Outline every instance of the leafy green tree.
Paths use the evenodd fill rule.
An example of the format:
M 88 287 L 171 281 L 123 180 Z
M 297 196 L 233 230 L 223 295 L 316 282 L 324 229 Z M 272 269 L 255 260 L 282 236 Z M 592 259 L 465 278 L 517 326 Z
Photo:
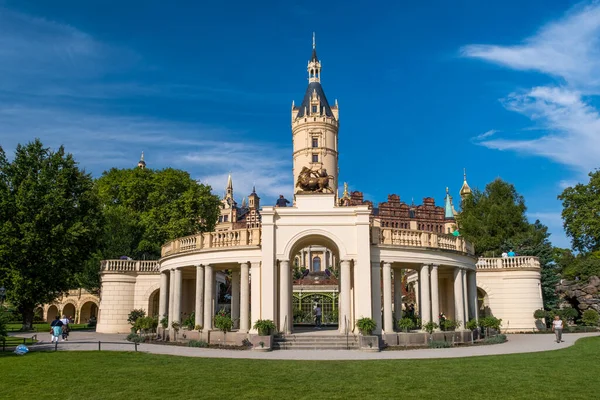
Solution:
M 97 179 L 95 186 L 101 201 L 105 223 L 103 232 L 100 238 L 100 249 L 85 266 L 85 271 L 77 277 L 81 285 L 91 290 L 99 288 L 99 260 L 128 256 L 135 259 L 158 259 L 161 254 L 161 246 L 166 242 L 175 238 L 213 230 L 219 214 L 220 199 L 211 193 L 211 188 L 193 180 L 187 172 L 170 168 L 158 170 L 134 168 L 130 169 L 120 169 L 112 168 Z
M 589 173 L 590 181 L 586 184 L 578 184 L 573 187 L 566 188 L 557 198 L 562 201 L 563 207 L 562 215 L 564 227 L 567 234 L 571 239 L 573 249 L 582 253 L 587 253 L 600 250 L 600 170 Z
M 526 215 L 526 207 L 524 198 L 518 193 L 512 184 L 496 179 L 487 185 L 484 191 L 474 190 L 473 194 L 463 201 L 462 210 L 457 219 L 461 233 L 465 238 L 473 243 L 478 256 L 499 256 L 502 252 L 512 249 L 520 255 L 527 256 L 535 256 L 540 258 L 542 290 L 545 309 L 556 308 L 559 300 L 554 288 L 560 279 L 559 269 L 554 262 L 554 251 L 549 239 L 548 228 L 537 219 L 533 224 L 528 222 Z
M 53 301 L 74 285 L 73 276 L 82 270 L 84 263 L 96 249 L 101 223 L 101 213 L 98 198 L 93 189 L 93 181 L 90 175 L 79 169 L 71 154 L 66 153 L 62 145 L 56 152 L 44 147 L 40 140 L 36 140 L 26 145 L 18 145 L 13 162 L 8 162 L 4 152 L 0 147 L 0 284 L 6 286 L 8 300 L 17 307 L 23 318 L 23 327 L 30 329 L 33 322 L 35 306 Z

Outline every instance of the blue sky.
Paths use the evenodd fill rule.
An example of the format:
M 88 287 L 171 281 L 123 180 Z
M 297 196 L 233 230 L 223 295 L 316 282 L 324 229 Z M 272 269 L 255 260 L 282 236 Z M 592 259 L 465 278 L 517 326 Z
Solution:
M 600 90 L 600 6 L 599 2 L 531 1 L 478 2 L 474 1 L 387 2 L 369 7 L 350 2 L 266 1 L 261 2 L 101 1 L 59 1 L 0 0 L 0 143 L 10 155 L 16 145 L 40 137 L 48 146 L 64 145 L 94 177 L 109 168 L 134 166 L 143 150 L 150 168 L 181 167 L 222 194 L 230 171 L 238 199 L 249 193 L 254 182 L 265 204 L 272 204 L 279 193 L 292 197 L 290 108 L 292 101 L 301 102 L 307 83 L 306 64 L 310 56 L 312 31 L 317 33 L 317 50 L 323 65 L 322 82 L 330 103 L 337 99 L 340 107 L 340 180 L 375 202 L 385 201 L 388 193 L 397 193 L 406 202 L 433 195 L 441 205 L 447 185 L 457 200 L 464 167 L 471 187 L 481 187 L 498 176 L 514 184 L 526 199 L 531 219 L 538 218 L 550 228 L 554 245 L 568 246 L 560 218 L 561 204 L 555 197 L 567 186 L 586 179 L 586 174 L 598 166 L 597 155 L 600 145 L 598 101 Z

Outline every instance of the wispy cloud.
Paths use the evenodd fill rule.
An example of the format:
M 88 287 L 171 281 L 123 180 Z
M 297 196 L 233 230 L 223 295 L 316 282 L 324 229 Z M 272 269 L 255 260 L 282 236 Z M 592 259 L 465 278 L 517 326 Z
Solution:
M 474 137 L 474 140 L 481 140 L 492 136 L 498 132 L 497 130 L 493 129 L 492 129 L 485 132 Z
M 560 20 L 547 24 L 533 36 L 524 40 L 521 44 L 507 46 L 493 45 L 468 45 L 461 49 L 462 56 L 480 59 L 514 69 L 536 71 L 560 79 L 558 84 L 535 87 L 510 94 L 501 101 L 507 109 L 527 116 L 542 128 L 541 136 L 528 139 L 478 137 L 479 143 L 486 147 L 501 150 L 510 150 L 545 157 L 574 169 L 580 173 L 585 173 L 598 166 L 596 151 L 600 146 L 600 115 L 587 96 L 600 94 L 600 3 L 595 2 L 573 8 Z

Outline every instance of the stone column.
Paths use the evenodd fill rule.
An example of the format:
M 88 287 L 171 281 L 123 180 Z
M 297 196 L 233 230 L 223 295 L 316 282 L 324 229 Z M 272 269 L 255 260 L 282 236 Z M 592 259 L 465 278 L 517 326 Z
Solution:
M 202 326 L 203 328 L 204 322 L 204 278 L 204 266 L 200 265 L 196 265 L 196 281 L 195 304 L 195 325 Z
M 313 271 L 312 266 L 313 268 L 312 261 L 312 255 L 311 248 L 309 245 L 308 250 L 308 263 L 307 270 L 308 268 L 311 272 Z
M 213 266 L 211 265 L 206 265 L 204 269 L 205 269 L 204 298 L 204 331 L 208 331 L 212 330 L 213 326 L 213 314 L 214 306 L 213 304 L 214 296 L 213 292 L 215 284 Z
M 290 279 L 290 275 L 289 260 L 280 260 L 280 305 L 279 309 L 280 315 L 280 320 L 279 322 L 281 331 L 285 333 L 291 333 L 290 324 L 290 319 L 289 312 L 291 300 L 290 286 L 289 283 Z
M 463 327 L 465 323 L 464 310 L 463 294 L 462 285 L 462 273 L 460 268 L 456 267 L 454 270 L 454 296 L 455 314 L 454 319 L 461 322 Z
M 377 325 L 376 329 L 374 333 L 378 334 L 382 331 L 381 298 L 381 266 L 379 262 L 371 262 L 371 279 L 372 301 L 372 317 L 375 321 Z M 343 332 L 343 322 L 344 321 L 340 320 L 340 332 Z
M 159 322 L 168 312 L 169 287 L 169 277 L 165 271 L 160 274 L 160 286 L 159 315 Z
M 422 323 L 425 324 L 431 321 L 431 311 L 430 288 L 429 265 L 424 265 L 421 267 L 419 279 L 420 283 L 420 291 L 421 303 L 420 312 Z
M 240 271 L 235 269 L 232 273 L 232 278 L 231 285 L 232 283 L 231 298 L 231 315 L 233 322 L 233 328 L 239 328 L 240 308 Z
M 392 297 L 391 274 L 391 264 L 384 261 L 383 266 L 383 331 L 386 333 L 393 333 L 394 331 L 392 313 Z
M 350 260 L 342 260 L 340 267 L 340 280 L 341 285 L 340 298 L 341 302 L 340 307 L 340 331 L 345 331 L 346 326 L 350 332 L 354 324 L 351 318 L 350 308 L 351 306 L 351 298 L 350 294 L 351 288 L 351 273 L 350 269 L 351 267 Z
M 240 266 L 241 271 L 240 273 L 241 277 L 240 281 L 240 313 L 239 330 L 244 333 L 248 332 L 249 328 L 249 310 L 250 306 L 249 301 L 250 297 L 249 274 L 249 263 L 241 263 Z
M 175 283 L 174 284 L 174 291 L 173 318 L 173 322 L 181 323 L 181 311 L 182 289 L 182 270 L 178 268 L 179 269 L 175 269 L 174 274 Z
M 468 280 L 469 298 L 470 314 L 470 318 L 478 320 L 478 305 L 477 292 L 476 275 L 476 271 L 468 271 Z
M 432 316 L 432 321 L 439 325 L 440 322 L 439 317 L 440 312 L 439 307 L 439 292 L 438 265 L 431 265 L 431 298 L 432 306 L 431 304 Z
M 468 293 L 467 278 L 467 270 L 463 269 L 462 270 L 463 292 L 463 297 L 464 317 L 465 319 L 463 323 L 463 327 L 465 326 L 468 321 L 469 317 Z
M 171 329 L 172 322 L 175 320 L 173 319 L 174 313 L 174 309 L 175 287 L 175 271 L 170 269 L 169 274 L 169 294 L 168 317 L 168 328 L 166 329 Z
M 393 270 L 394 276 L 394 316 L 397 322 L 402 318 L 402 270 L 399 268 Z

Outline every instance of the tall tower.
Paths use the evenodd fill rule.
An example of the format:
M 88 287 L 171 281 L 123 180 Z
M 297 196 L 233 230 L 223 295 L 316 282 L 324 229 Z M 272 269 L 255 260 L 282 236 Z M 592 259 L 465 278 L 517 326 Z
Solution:
M 320 81 L 321 75 L 321 63 L 317 56 L 314 32 L 312 55 L 307 67 L 308 75 L 308 86 L 301 104 L 298 108 L 292 103 L 291 117 L 292 121 L 293 153 L 293 165 L 294 185 L 297 181 L 299 174 L 304 166 L 316 171 L 324 169 L 334 178 L 330 181 L 330 186 L 335 192 L 338 187 L 338 147 L 339 111 L 336 99 L 334 106 L 329 105 Z M 295 194 L 300 189 L 295 188 Z

